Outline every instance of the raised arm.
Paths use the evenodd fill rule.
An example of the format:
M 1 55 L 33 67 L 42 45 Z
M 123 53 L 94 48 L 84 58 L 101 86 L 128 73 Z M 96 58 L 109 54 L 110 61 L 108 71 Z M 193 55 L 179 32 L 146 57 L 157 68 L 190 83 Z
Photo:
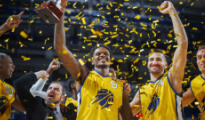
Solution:
M 21 16 L 22 16 L 24 12 L 22 11 L 17 15 L 13 15 L 8 18 L 5 23 L 0 26 L 0 36 L 5 32 L 13 28 L 17 28 L 22 21 Z
M 132 112 L 130 107 L 129 102 L 128 94 L 129 94 L 127 90 L 124 90 L 123 97 L 123 104 L 119 112 L 120 112 L 121 116 L 123 120 L 134 120 Z
M 61 21 L 55 24 L 54 39 L 54 48 L 59 57 L 62 62 L 64 66 L 72 76 L 75 80 L 82 80 L 77 77 L 81 74 L 82 76 L 81 69 L 81 68 L 77 61 L 71 52 L 66 46 L 66 39 L 64 27 L 64 16 L 59 20 Z M 67 0 L 61 0 L 61 10 L 64 14 L 65 12 L 65 8 L 67 4 Z
M 137 91 L 133 99 L 130 103 L 130 106 L 134 117 L 141 109 L 141 103 L 139 93 L 140 95 L 139 91 Z
M 60 62 L 56 60 L 53 60 L 49 65 L 47 69 L 47 72 L 50 76 L 52 73 L 52 72 L 60 68 Z
M 184 107 L 191 103 L 195 100 L 195 97 L 190 87 L 186 92 L 183 93 L 182 102 L 182 106 Z
M 178 46 L 176 50 L 174 55 L 173 60 L 172 66 L 170 70 L 170 81 L 176 92 L 181 93 L 182 91 L 181 83 L 183 79 L 184 75 L 184 71 L 186 63 L 187 57 L 188 39 L 185 30 L 181 21 L 176 10 L 175 9 L 172 3 L 168 1 L 166 1 L 162 3 L 160 7 L 161 7 L 160 12 L 163 14 L 169 14 L 169 15 L 171 18 L 173 24 L 174 32 L 175 35 L 177 40 L 177 46 Z M 179 88 L 180 86 L 180 90 Z
M 60 62 L 56 60 L 54 60 L 49 64 L 49 68 L 48 66 L 47 71 L 40 71 L 35 73 L 38 78 L 39 78 L 37 82 L 31 87 L 30 91 L 33 97 L 38 96 L 44 99 L 45 99 L 46 93 L 45 91 L 42 91 L 44 86 L 45 86 L 46 83 L 48 79 L 49 75 L 51 75 L 53 71 L 57 70 L 57 68 L 58 70 L 60 66 Z

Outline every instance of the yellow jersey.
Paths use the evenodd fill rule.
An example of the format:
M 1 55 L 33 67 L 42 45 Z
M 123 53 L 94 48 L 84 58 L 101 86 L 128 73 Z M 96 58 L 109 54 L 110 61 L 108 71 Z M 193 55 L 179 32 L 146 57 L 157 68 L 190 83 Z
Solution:
M 105 76 L 101 75 L 98 71 L 94 70 L 96 71 L 90 71 L 88 75 L 86 76 L 84 81 L 81 87 L 77 93 L 78 97 L 78 107 L 77 120 L 118 120 L 118 111 L 122 105 L 123 99 L 123 82 L 121 81 L 115 81 L 109 76 Z
M 78 103 L 76 99 L 72 97 L 66 97 L 65 104 L 65 106 L 68 106 L 71 102 L 76 108 L 78 105 Z
M 0 120 L 8 120 L 11 114 L 11 104 L 15 99 L 15 89 L 13 87 L 2 80 L 0 78 Z
M 173 88 L 169 80 L 168 74 L 162 76 L 154 82 L 150 81 L 148 84 L 141 87 L 139 92 L 140 92 L 141 107 L 142 111 L 142 116 L 143 120 L 181 120 L 183 119 L 182 114 L 182 106 L 181 108 L 182 95 L 178 94 Z
M 200 116 L 201 116 L 200 120 L 205 120 L 205 78 L 204 78 L 200 75 L 199 75 L 191 81 L 191 88 L 194 95 L 198 102 L 199 102 L 201 110 L 202 110 L 202 112 Z

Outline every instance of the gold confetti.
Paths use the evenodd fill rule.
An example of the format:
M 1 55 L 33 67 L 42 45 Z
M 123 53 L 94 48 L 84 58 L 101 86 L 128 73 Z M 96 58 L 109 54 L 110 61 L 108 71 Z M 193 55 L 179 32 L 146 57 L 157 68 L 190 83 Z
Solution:
M 83 66 L 85 64 L 82 59 L 80 59 L 78 60 L 81 66 Z
M 33 39 L 32 38 L 28 38 L 29 41 L 33 41 Z
M 31 20 L 30 23 L 33 23 L 34 21 L 35 20 Z
M 72 55 L 75 57 L 77 57 L 77 55 L 75 54 Z
M 160 10 L 163 10 L 163 8 L 159 6 L 156 7 Z
M 30 60 L 30 57 L 21 56 L 21 58 L 24 60 L 22 61 L 26 61 Z
M 15 28 L 12 28 L 12 32 L 16 31 L 15 30 Z
M 63 50 L 61 51 L 57 52 L 60 54 L 68 54 L 68 50 Z
M 40 29 L 39 34 L 42 34 L 42 31 Z
M 20 34 L 20 36 L 24 38 L 25 39 L 29 38 L 28 37 L 28 35 L 25 31 L 21 31 Z
M 52 46 L 51 46 L 47 49 L 50 50 L 52 49 Z
M 113 62 L 107 62 L 107 64 L 113 64 Z
M 192 30 L 196 30 L 197 32 L 198 28 L 194 27 L 192 27 Z
M 85 25 L 86 24 L 85 17 L 82 18 L 82 23 Z
M 141 17 L 142 16 L 138 15 L 133 18 L 139 20 Z

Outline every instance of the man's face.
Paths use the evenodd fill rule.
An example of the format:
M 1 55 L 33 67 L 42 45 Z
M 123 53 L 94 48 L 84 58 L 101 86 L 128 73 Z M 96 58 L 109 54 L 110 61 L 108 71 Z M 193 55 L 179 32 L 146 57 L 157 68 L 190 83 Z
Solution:
M 198 51 L 197 54 L 197 63 L 199 71 L 202 71 L 200 72 L 205 73 L 205 49 L 202 49 Z
M 103 47 L 100 47 L 96 49 L 93 54 L 92 64 L 96 66 L 95 67 L 101 68 L 105 68 L 110 66 L 111 65 L 107 64 L 107 62 L 111 62 L 110 58 L 110 54 L 108 50 L 107 49 Z
M 151 53 L 148 59 L 148 65 L 147 66 L 149 70 L 152 74 L 163 74 L 164 70 L 165 66 L 166 68 L 167 63 L 166 62 L 163 54 L 159 52 L 153 52 L 155 53 Z
M 7 79 L 12 77 L 14 69 L 15 69 L 15 65 L 14 65 L 12 60 L 10 56 L 5 56 L 0 62 L 0 74 L 2 79 Z
M 47 104 L 50 105 L 52 105 L 52 103 L 57 104 L 61 102 L 62 101 L 61 97 L 62 99 L 62 86 L 61 85 L 56 83 L 52 83 L 48 88 L 47 90 L 46 97 L 45 99 Z

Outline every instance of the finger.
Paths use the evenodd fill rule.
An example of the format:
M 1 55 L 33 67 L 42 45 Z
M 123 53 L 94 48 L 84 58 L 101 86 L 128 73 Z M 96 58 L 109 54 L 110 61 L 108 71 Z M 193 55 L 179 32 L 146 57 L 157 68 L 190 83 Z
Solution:
M 24 11 L 21 11 L 17 16 L 20 18 L 24 13 Z

